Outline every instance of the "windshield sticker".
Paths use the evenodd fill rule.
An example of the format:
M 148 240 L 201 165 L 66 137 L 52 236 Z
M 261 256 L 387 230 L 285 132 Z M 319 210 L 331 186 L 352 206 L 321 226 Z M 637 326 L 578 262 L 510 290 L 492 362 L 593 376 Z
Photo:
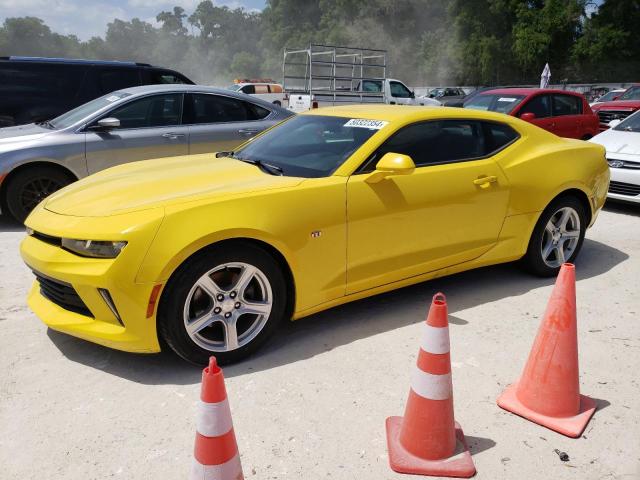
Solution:
M 510 97 L 502 97 L 497 100 L 500 102 L 513 102 L 517 100 L 516 98 Z
M 106 98 L 106 101 L 111 102 L 113 102 L 119 100 L 121 97 L 117 95 L 113 95 Z
M 379 130 L 389 123 L 385 121 L 374 120 L 358 119 L 351 119 L 343 126 L 346 127 L 365 128 L 373 130 Z

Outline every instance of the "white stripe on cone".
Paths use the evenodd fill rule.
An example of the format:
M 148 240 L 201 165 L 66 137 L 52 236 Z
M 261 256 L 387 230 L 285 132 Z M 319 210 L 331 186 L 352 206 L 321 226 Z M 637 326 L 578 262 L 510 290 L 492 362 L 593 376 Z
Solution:
M 206 437 L 217 437 L 225 434 L 233 428 L 232 419 L 229 404 L 227 399 L 216 403 L 208 403 L 200 401 L 198 405 L 196 417 L 196 426 L 197 432 Z
M 435 327 L 424 323 L 421 342 L 421 347 L 425 352 L 433 354 L 442 354 L 450 352 L 449 327 Z
M 195 459 L 193 463 L 191 473 L 190 480 L 244 480 L 239 454 L 237 453 L 231 460 L 219 465 L 202 465 Z
M 451 373 L 439 375 L 430 374 L 422 371 L 416 366 L 412 372 L 411 381 L 411 388 L 415 393 L 424 398 L 434 400 L 444 400 L 452 397 L 452 382 Z

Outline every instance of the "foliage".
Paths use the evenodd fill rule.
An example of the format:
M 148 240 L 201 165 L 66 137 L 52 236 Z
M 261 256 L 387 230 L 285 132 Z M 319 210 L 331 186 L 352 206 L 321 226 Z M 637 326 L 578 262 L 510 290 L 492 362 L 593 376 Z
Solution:
M 543 66 L 549 61 L 554 81 L 636 81 L 640 75 L 640 37 L 634 29 L 640 22 L 640 0 L 604 0 L 593 15 L 587 16 L 585 9 L 594 7 L 595 3 L 582 0 L 372 0 L 364 3 L 347 0 L 269 0 L 261 13 L 218 6 L 210 0 L 204 0 L 189 14 L 180 6 L 158 13 L 155 25 L 136 18 L 129 21 L 115 19 L 108 24 L 104 36 L 81 41 L 75 36 L 56 33 L 36 17 L 6 18 L 0 29 L 0 55 L 60 56 L 141 61 L 173 68 L 204 84 L 227 84 L 233 77 L 268 76 L 280 78 L 283 47 L 305 47 L 311 42 L 384 49 L 388 50 L 388 74 L 414 84 L 496 84 L 537 83 Z

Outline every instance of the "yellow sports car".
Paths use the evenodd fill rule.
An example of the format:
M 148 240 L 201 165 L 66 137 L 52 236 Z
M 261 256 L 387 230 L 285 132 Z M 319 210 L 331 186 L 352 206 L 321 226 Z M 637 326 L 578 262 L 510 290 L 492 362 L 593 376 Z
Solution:
M 32 309 L 50 328 L 117 349 L 135 352 L 159 352 L 161 339 L 186 360 L 200 364 L 213 352 L 221 362 L 235 361 L 258 349 L 284 319 L 296 319 L 346 302 L 459 271 L 519 259 L 536 275 L 554 275 L 564 261 L 573 261 L 580 250 L 586 228 L 594 222 L 607 194 L 609 171 L 601 145 L 563 139 L 516 118 L 494 113 L 452 108 L 359 105 L 327 108 L 295 116 L 243 145 L 237 151 L 179 157 L 123 165 L 92 175 L 46 198 L 27 219 L 28 234 L 21 245 L 22 257 L 37 277 L 27 301 Z

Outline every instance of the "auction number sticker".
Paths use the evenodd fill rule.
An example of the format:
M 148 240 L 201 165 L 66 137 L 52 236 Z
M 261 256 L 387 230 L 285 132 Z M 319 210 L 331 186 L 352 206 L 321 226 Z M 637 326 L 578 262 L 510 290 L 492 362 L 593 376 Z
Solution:
M 121 97 L 117 95 L 113 95 L 106 98 L 106 101 L 111 102 L 113 102 L 119 100 Z
M 500 102 L 513 102 L 517 100 L 516 98 L 510 97 L 501 97 L 497 100 Z
M 343 125 L 346 127 L 365 128 L 375 130 L 379 130 L 389 123 L 385 121 L 374 120 L 360 119 L 351 119 Z

